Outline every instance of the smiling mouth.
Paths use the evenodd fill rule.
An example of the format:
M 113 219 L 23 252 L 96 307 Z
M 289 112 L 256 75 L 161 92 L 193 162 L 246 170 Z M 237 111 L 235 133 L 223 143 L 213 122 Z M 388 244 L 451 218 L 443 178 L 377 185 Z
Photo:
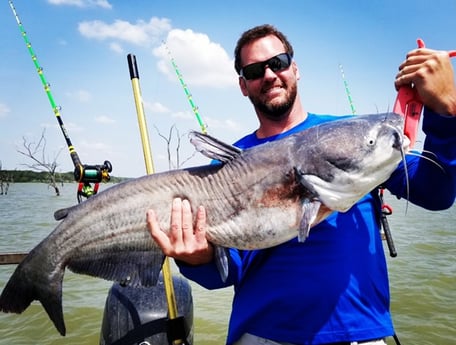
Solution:
M 276 85 L 278 86 L 273 86 L 268 88 L 263 91 L 264 95 L 265 94 L 277 93 L 283 90 L 283 87 L 280 85 Z

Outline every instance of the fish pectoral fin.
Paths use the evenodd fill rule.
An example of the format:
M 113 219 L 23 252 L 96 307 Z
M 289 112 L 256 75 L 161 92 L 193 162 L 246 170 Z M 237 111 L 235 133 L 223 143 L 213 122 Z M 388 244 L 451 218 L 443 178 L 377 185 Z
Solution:
M 229 273 L 228 256 L 228 249 L 224 247 L 219 246 L 215 246 L 215 262 L 221 278 L 224 283 L 226 282 Z
M 191 131 L 189 135 L 191 143 L 195 146 L 196 150 L 204 155 L 209 158 L 221 161 L 221 162 L 226 163 L 236 158 L 241 154 L 242 150 L 236 147 L 223 142 L 209 135 L 195 131 Z
M 321 204 L 321 202 L 317 200 L 306 200 L 302 206 L 302 216 L 298 232 L 298 242 L 304 242 L 307 238 L 309 236 L 310 228 L 312 224 L 315 220 L 318 214 Z

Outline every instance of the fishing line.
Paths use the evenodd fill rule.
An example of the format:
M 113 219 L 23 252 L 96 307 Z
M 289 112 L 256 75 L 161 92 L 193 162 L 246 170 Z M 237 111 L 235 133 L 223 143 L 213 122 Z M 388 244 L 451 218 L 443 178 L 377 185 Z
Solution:
M 17 13 L 12 1 L 9 0 L 9 4 L 18 25 L 21 33 L 40 79 L 43 85 L 46 94 L 65 140 L 73 163 L 75 168 L 74 175 L 76 182 L 79 182 L 77 198 L 80 203 L 83 197 L 87 198 L 97 193 L 99 182 L 106 182 L 110 180 L 109 172 L 112 172 L 112 166 L 110 162 L 106 160 L 102 165 L 83 165 L 80 160 L 78 155 L 72 143 L 65 127 L 60 113 L 61 107 L 57 106 L 52 94 L 50 86 L 44 75 L 43 70 L 39 63 L 36 55 L 29 40 Z M 96 183 L 93 188 L 90 183 Z
M 199 125 L 201 129 L 202 133 L 207 134 L 207 127 L 202 120 L 202 119 L 199 113 L 198 108 L 193 101 L 191 93 L 190 93 L 186 84 L 183 79 L 183 77 L 178 68 L 177 64 L 176 64 L 174 59 L 171 54 L 171 52 L 167 45 L 166 41 L 162 41 L 163 44 L 167 52 L 173 67 L 178 78 L 183 88 L 192 109 Z
M 348 85 L 348 83 L 345 78 L 344 72 L 342 64 L 339 64 L 339 67 L 344 85 L 346 93 L 349 103 L 353 116 L 354 114 L 355 116 L 356 112 L 353 101 L 352 100 Z

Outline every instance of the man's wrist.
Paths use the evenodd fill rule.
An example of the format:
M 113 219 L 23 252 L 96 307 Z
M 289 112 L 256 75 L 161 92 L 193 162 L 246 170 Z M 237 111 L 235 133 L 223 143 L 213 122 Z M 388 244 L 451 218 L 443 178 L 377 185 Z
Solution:
M 450 106 L 448 115 L 455 116 L 456 118 L 456 95 L 455 95 L 450 103 Z
M 438 104 L 435 104 L 435 109 L 431 106 L 430 108 L 434 113 L 450 117 L 456 117 L 456 94 L 452 96 L 450 96 Z

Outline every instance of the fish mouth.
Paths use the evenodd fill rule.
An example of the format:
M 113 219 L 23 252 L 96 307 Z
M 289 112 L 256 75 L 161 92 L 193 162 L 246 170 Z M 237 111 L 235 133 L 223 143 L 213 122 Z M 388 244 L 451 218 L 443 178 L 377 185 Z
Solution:
M 410 150 L 410 146 L 411 142 L 409 138 L 408 137 L 404 135 L 402 138 L 402 145 L 398 149 L 406 153 Z M 396 148 L 395 145 L 394 148 Z
M 402 133 L 401 128 L 399 128 L 395 126 L 390 126 L 393 130 L 393 135 L 394 141 L 392 147 L 402 152 L 408 152 L 410 145 L 411 141 L 410 140 L 406 135 Z
M 392 149 L 393 148 L 399 151 L 403 154 L 407 153 L 410 149 L 410 145 L 411 143 L 410 138 L 407 137 L 404 132 L 404 117 L 394 113 L 387 113 L 384 120 L 383 126 L 392 133 L 393 139 Z

